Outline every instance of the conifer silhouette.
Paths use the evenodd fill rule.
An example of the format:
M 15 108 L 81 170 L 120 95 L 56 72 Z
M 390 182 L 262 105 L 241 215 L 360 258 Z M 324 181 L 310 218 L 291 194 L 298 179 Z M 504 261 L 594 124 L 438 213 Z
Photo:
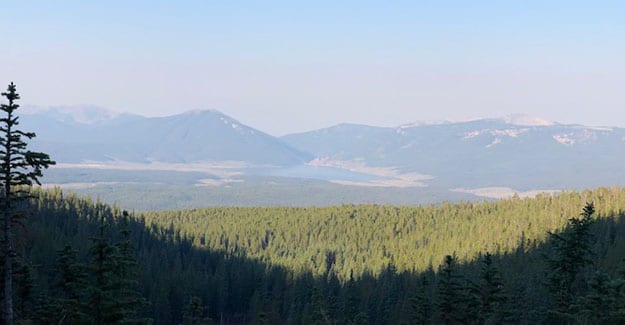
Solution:
M 20 106 L 15 102 L 20 99 L 14 84 L 10 82 L 6 92 L 0 94 L 8 100 L 8 104 L 0 104 L 0 110 L 3 115 L 0 119 L 0 180 L 2 187 L 0 194 L 0 206 L 2 206 L 2 256 L 4 260 L 3 280 L 4 288 L 3 319 L 5 324 L 12 325 L 14 321 L 13 286 L 13 261 L 15 257 L 15 243 L 17 234 L 14 228 L 15 224 L 23 225 L 23 220 L 26 211 L 20 208 L 19 203 L 29 198 L 28 191 L 23 188 L 34 183 L 39 184 L 39 179 L 42 175 L 42 170 L 54 164 L 49 155 L 41 152 L 34 152 L 27 149 L 26 139 L 30 140 L 35 137 L 35 133 L 18 130 L 19 118 L 15 112 Z

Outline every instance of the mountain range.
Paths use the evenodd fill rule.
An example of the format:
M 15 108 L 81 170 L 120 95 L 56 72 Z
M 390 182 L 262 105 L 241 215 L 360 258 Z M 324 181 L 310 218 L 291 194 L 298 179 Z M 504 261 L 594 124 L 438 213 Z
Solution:
M 520 192 L 539 190 L 558 190 L 625 183 L 625 175 L 622 166 L 625 161 L 625 129 L 616 127 L 595 127 L 579 125 L 567 125 L 523 117 L 472 120 L 459 122 L 417 123 L 393 127 L 381 127 L 351 124 L 341 124 L 323 129 L 277 137 L 245 125 L 222 113 L 214 110 L 193 111 L 166 117 L 150 117 L 115 113 L 96 107 L 56 107 L 48 108 L 26 109 L 21 118 L 23 129 L 36 131 L 38 137 L 31 143 L 35 149 L 48 152 L 59 164 L 59 168 L 157 170 L 204 172 L 211 185 L 223 185 L 233 181 L 243 181 L 247 177 L 280 177 L 292 179 L 315 179 L 350 186 L 387 187 L 434 187 L 452 191 L 497 197 L 493 192 Z M 72 181 L 56 178 L 59 183 Z
M 38 137 L 33 145 L 50 153 L 58 162 L 71 163 L 99 162 L 106 163 L 122 162 L 141 163 L 183 163 L 232 161 L 252 165 L 282 166 L 306 163 L 312 156 L 299 151 L 270 135 L 242 124 L 235 120 L 217 111 L 191 111 L 174 116 L 149 118 L 136 115 L 107 113 L 104 109 L 94 107 L 82 108 L 74 110 L 53 108 L 23 115 L 22 120 L 25 128 L 37 130 Z

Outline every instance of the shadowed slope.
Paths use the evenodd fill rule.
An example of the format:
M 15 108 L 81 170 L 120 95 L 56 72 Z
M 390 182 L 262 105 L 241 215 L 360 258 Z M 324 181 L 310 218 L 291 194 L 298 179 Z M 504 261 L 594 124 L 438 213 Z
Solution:
M 343 257 L 325 252 L 320 271 L 303 269 L 295 273 L 287 268 L 276 265 L 266 258 L 254 258 L 241 249 L 223 250 L 208 244 L 217 241 L 224 241 L 225 237 L 192 236 L 180 231 L 181 219 L 172 219 L 169 226 L 147 225 L 141 217 L 131 222 L 132 236 L 141 270 L 138 288 L 151 303 L 141 314 L 153 318 L 157 324 L 179 323 L 188 318 L 188 305 L 192 297 L 197 297 L 202 303 L 202 315 L 229 324 L 252 323 L 314 323 L 315 321 L 345 323 L 360 321 L 395 324 L 414 322 L 415 298 L 421 294 L 429 302 L 438 300 L 437 285 L 442 279 L 432 269 L 422 272 L 402 271 L 391 261 L 375 272 L 367 271 L 340 279 L 336 276 L 345 272 L 337 262 Z M 103 214 L 110 217 L 110 237 L 115 237 L 119 226 L 112 216 L 118 214 L 114 209 L 69 195 L 64 197 L 60 191 L 37 192 L 36 211 L 30 219 L 23 253 L 29 257 L 36 270 L 36 291 L 54 295 L 55 289 L 53 283 L 56 252 L 69 242 L 77 248 L 82 259 L 86 258 L 86 244 L 97 228 L 96 216 Z M 546 270 L 543 254 L 549 254 L 549 245 L 521 237 L 509 250 L 493 257 L 495 265 L 500 269 L 505 290 L 513 303 L 505 306 L 507 317 L 517 322 L 534 322 L 545 320 L 547 307 L 551 304 L 550 295 L 543 283 Z M 625 256 L 625 216 L 613 212 L 599 216 L 593 230 L 597 242 L 593 245 L 595 265 L 615 275 L 621 261 Z M 478 280 L 481 258 L 476 261 L 459 265 L 458 271 L 465 282 Z M 599 199 L 597 206 L 615 204 L 607 192 L 595 191 L 579 197 Z M 438 309 L 431 305 L 430 321 L 437 322 Z M 506 203 L 532 207 L 530 201 L 515 200 Z M 569 205 L 558 206 L 578 210 L 574 207 L 576 200 L 572 200 Z M 420 249 L 416 246 L 409 253 L 419 254 Z M 256 240 L 242 231 L 241 237 Z M 181 217 L 193 218 L 181 210 Z M 197 243 L 204 244 L 203 248 L 196 247 Z M 450 248 L 449 255 L 458 249 Z M 371 258 L 371 269 L 376 265 Z

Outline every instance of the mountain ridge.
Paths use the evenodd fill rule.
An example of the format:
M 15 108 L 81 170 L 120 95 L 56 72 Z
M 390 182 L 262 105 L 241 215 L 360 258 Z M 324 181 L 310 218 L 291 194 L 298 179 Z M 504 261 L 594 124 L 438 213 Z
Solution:
M 193 115 L 205 113 L 212 113 L 226 116 L 231 119 L 236 120 L 222 111 L 217 109 L 191 109 L 176 113 L 151 116 L 114 110 L 95 105 L 54 105 L 50 106 L 32 105 L 23 105 L 21 114 L 26 115 L 38 115 L 42 114 L 53 113 L 60 117 L 65 117 L 61 120 L 73 119 L 75 123 L 86 124 L 91 124 L 121 117 L 130 117 L 146 119 L 157 118 L 169 118 L 181 115 Z M 363 126 L 381 128 L 406 128 L 422 126 L 441 125 L 460 124 L 479 121 L 502 121 L 508 124 L 518 126 L 542 126 L 567 125 L 571 126 L 575 125 L 590 128 L 622 128 L 624 127 L 613 125 L 588 125 L 580 123 L 563 123 L 525 114 L 509 114 L 504 116 L 494 117 L 480 117 L 454 118 L 439 120 L 420 120 L 392 126 L 384 126 L 364 123 L 342 122 L 325 127 L 304 131 L 291 132 L 283 135 L 274 135 L 263 130 L 263 132 L 279 138 L 291 135 L 321 130 L 343 125 L 348 125 Z M 80 118 L 82 113 L 92 115 L 92 119 L 88 119 Z
M 139 117 L 130 118 L 122 114 L 85 123 L 72 118 L 71 114 L 58 115 L 59 110 L 49 110 L 39 113 L 22 115 L 23 124 L 26 128 L 36 130 L 39 135 L 32 144 L 37 148 L 46 149 L 60 162 L 105 161 L 149 162 L 154 161 L 177 163 L 191 163 L 201 161 L 223 161 L 228 160 L 243 161 L 263 165 L 290 165 L 305 162 L 309 156 L 287 145 L 277 138 L 243 124 L 218 111 L 196 111 L 164 117 Z
M 276 137 L 247 125 L 217 110 L 194 110 L 179 114 L 159 117 L 130 116 L 103 112 L 96 109 L 89 121 L 67 117 L 67 110 L 53 109 L 22 115 L 25 129 L 37 131 L 38 136 L 33 142 L 34 149 L 48 151 L 61 165 L 90 168 L 86 163 L 94 163 L 101 168 L 115 169 L 127 162 L 134 169 L 141 168 L 152 169 L 156 166 L 178 170 L 185 164 L 203 164 L 212 177 L 235 177 L 257 176 L 315 179 L 353 186 L 400 187 L 434 187 L 447 189 L 512 188 L 519 191 L 554 190 L 621 184 L 625 184 L 625 173 L 620 167 L 625 158 L 625 128 L 601 127 L 559 123 L 527 117 L 511 117 L 467 120 L 452 122 L 404 125 L 389 127 L 344 123 L 326 128 Z M 227 167 L 222 162 L 234 162 Z

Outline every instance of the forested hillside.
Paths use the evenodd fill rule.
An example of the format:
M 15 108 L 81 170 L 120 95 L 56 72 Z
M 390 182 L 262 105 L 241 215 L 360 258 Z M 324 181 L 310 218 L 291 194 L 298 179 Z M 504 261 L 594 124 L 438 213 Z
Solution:
M 126 224 L 122 212 L 108 206 L 55 191 L 36 191 L 18 255 L 22 265 L 17 279 L 16 308 L 17 318 L 38 323 L 76 323 L 91 313 L 88 287 L 93 287 L 94 245 L 103 241 L 114 243 L 117 252 L 133 247 L 138 265 L 136 283 L 129 276 L 124 283 L 129 297 L 143 296 L 146 304 L 136 297 L 134 306 L 121 310 L 126 320 L 145 321 L 150 319 L 157 324 L 247 323 L 360 324 L 437 323 L 442 322 L 487 323 L 491 322 L 534 323 L 548 321 L 624 322 L 625 316 L 622 261 L 625 256 L 625 189 L 603 189 L 527 199 L 516 198 L 496 202 L 449 204 L 422 207 L 346 206 L 327 208 L 216 208 L 150 213 L 132 216 Z M 66 244 L 76 250 L 75 264 L 89 270 L 87 285 L 75 287 L 73 299 L 59 277 Z M 123 246 L 126 230 L 130 245 Z
M 332 272 L 344 280 L 351 274 L 358 276 L 366 272 L 376 274 L 391 263 L 400 271 L 422 271 L 441 264 L 445 255 L 455 253 L 461 261 L 471 261 L 484 252 L 503 254 L 513 252 L 521 245 L 532 247 L 544 241 L 548 231 L 557 231 L 566 225 L 568 219 L 578 214 L 586 202 L 597 202 L 598 214 L 602 216 L 613 215 L 625 207 L 625 190 L 604 188 L 593 191 L 571 192 L 556 196 L 543 195 L 533 199 L 513 199 L 480 203 L 470 202 L 420 206 L 347 205 L 332 207 L 289 208 L 253 207 L 212 208 L 144 213 L 147 223 L 178 229 L 182 236 L 194 239 L 194 246 L 234 253 L 241 253 L 296 270 L 310 270 L 318 276 L 327 270 L 326 258 L 333 255 Z

